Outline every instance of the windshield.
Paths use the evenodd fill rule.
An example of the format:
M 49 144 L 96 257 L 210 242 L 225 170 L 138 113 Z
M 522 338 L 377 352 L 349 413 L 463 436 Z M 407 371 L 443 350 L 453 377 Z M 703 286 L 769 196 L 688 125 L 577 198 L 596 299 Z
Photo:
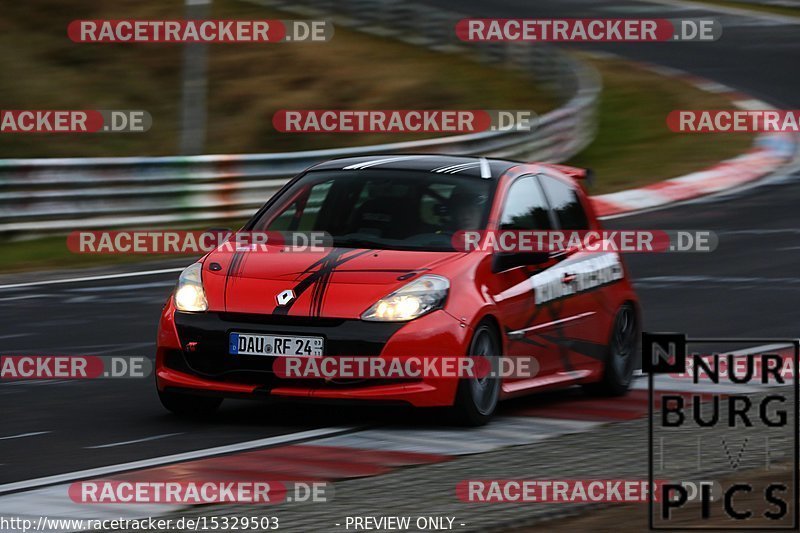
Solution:
M 255 231 L 321 231 L 332 235 L 334 246 L 358 248 L 452 251 L 452 235 L 459 230 L 484 229 L 488 215 L 493 180 L 461 176 L 456 177 L 426 172 L 381 170 L 377 171 L 359 170 L 358 171 L 310 172 L 301 178 L 282 194 L 279 200 L 256 219 L 250 228 Z

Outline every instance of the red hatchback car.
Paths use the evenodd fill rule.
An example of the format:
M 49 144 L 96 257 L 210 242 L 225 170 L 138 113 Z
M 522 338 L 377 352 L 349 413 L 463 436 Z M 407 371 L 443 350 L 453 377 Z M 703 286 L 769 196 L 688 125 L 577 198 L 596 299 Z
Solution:
M 225 397 L 299 400 L 392 402 L 422 407 L 449 406 L 459 420 L 472 425 L 487 423 L 500 400 L 540 390 L 579 384 L 595 393 L 619 395 L 627 392 L 638 357 L 640 308 L 621 257 L 615 252 L 516 253 L 458 249 L 452 237 L 460 230 L 597 230 L 601 228 L 580 182 L 586 171 L 565 166 L 437 155 L 398 155 L 337 159 L 314 166 L 287 183 L 242 229 L 249 231 L 324 231 L 333 241 L 321 250 L 290 253 L 239 250 L 220 247 L 183 271 L 175 291 L 164 306 L 159 326 L 156 371 L 157 391 L 164 406 L 175 413 L 197 415 L 214 411 Z M 390 380 L 293 380 L 280 377 L 272 369 L 277 356 L 302 355 L 386 357 L 417 356 L 484 356 L 535 357 L 536 375 L 507 378 L 476 377 Z M 578 275 L 601 281 L 554 292 L 543 280 L 570 285 Z

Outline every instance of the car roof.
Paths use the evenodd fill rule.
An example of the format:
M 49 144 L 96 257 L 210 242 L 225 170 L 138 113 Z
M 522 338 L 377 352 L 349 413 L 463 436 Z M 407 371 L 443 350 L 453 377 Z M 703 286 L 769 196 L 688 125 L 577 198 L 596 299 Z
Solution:
M 407 170 L 425 172 L 432 172 L 457 176 L 486 177 L 482 171 L 488 167 L 488 177 L 494 179 L 499 177 L 511 168 L 521 163 L 512 161 L 466 156 L 437 155 L 425 154 L 386 154 L 343 158 L 330 160 L 311 167 L 308 171 L 327 170 Z

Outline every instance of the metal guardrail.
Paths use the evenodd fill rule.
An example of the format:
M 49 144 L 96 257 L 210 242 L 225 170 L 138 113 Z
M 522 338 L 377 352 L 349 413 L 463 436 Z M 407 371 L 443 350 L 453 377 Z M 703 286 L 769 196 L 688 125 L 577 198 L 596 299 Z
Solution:
M 295 174 L 315 163 L 336 157 L 390 153 L 446 153 L 460 155 L 481 155 L 523 160 L 562 161 L 577 153 L 592 141 L 596 132 L 595 111 L 601 88 L 599 76 L 595 70 L 554 48 L 487 43 L 477 49 L 478 59 L 530 72 L 538 81 L 569 95 L 563 105 L 539 117 L 538 127 L 533 131 L 489 132 L 397 143 L 348 148 L 267 154 L 152 157 L 41 159 L 0 159 L 0 234 L 13 235 L 68 232 L 74 229 L 129 227 L 147 227 L 157 225 L 203 223 L 249 216 Z M 302 7 L 295 0 L 290 5 L 270 0 L 254 0 L 287 10 L 319 15 L 334 4 L 339 13 L 331 16 L 335 24 L 392 37 L 392 32 L 381 29 L 380 22 L 387 19 L 407 21 L 413 16 L 422 22 L 419 35 L 404 27 L 401 39 L 444 52 L 458 52 L 464 49 L 457 43 L 447 43 L 441 35 L 451 35 L 459 14 L 377 0 L 348 0 L 339 4 L 328 0 L 307 0 Z M 367 15 L 355 18 L 349 10 Z M 425 16 L 412 10 L 424 9 Z

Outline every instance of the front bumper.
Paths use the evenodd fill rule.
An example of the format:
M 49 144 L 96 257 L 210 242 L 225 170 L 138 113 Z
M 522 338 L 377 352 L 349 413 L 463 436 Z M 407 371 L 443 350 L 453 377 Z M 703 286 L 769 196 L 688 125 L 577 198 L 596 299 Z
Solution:
M 406 323 L 384 323 L 355 320 L 207 312 L 203 313 L 176 312 L 170 302 L 165 308 L 160 322 L 156 363 L 156 379 L 159 390 L 175 390 L 230 397 L 261 399 L 299 399 L 323 401 L 356 401 L 400 403 L 421 407 L 452 405 L 457 385 L 457 379 L 428 377 L 404 380 L 373 379 L 330 382 L 317 379 L 281 379 L 272 372 L 273 357 L 233 355 L 228 354 L 228 335 L 234 331 L 239 332 L 308 335 L 324 336 L 327 356 L 347 355 L 383 357 L 420 356 L 454 356 L 466 354 L 470 335 L 469 328 L 450 315 L 440 310 Z

